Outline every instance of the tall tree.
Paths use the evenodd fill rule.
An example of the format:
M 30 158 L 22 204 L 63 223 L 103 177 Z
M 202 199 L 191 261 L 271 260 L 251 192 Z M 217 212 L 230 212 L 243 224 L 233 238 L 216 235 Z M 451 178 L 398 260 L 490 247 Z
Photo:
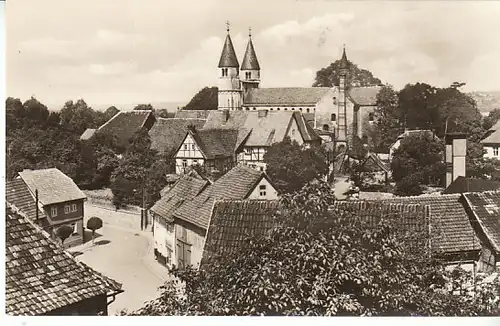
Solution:
M 389 85 L 384 85 L 377 95 L 377 106 L 374 112 L 374 124 L 368 126 L 368 135 L 376 152 L 388 152 L 389 148 L 396 140 L 401 131 L 401 113 L 399 107 L 397 92 Z
M 295 141 L 291 141 L 287 136 L 282 142 L 276 143 L 271 146 L 264 155 L 264 161 L 266 164 L 266 172 L 277 187 L 279 192 L 286 193 L 290 193 L 300 189 L 308 182 L 314 179 L 324 177 L 328 172 L 328 165 L 326 162 L 326 155 L 318 148 L 305 148 L 301 146 Z
M 80 99 L 75 102 L 71 101 L 67 101 L 63 107 L 60 112 L 60 117 L 62 125 L 67 129 L 72 131 L 80 136 L 87 128 L 94 128 L 98 127 L 98 123 L 97 118 L 98 114 L 90 107 L 87 104 L 83 99 Z
M 153 106 L 149 103 L 150 104 L 139 104 L 135 106 L 133 110 L 147 110 L 152 111 L 154 112 L 155 110 Z
M 194 96 L 185 107 L 182 108 L 185 110 L 217 110 L 218 106 L 218 87 L 205 87 L 196 94 Z
M 365 86 L 375 86 L 382 85 L 382 81 L 374 76 L 371 72 L 365 69 L 361 69 L 356 65 L 349 61 L 349 69 L 347 77 L 347 84 L 354 87 Z M 340 69 L 340 60 L 336 60 L 327 67 L 323 68 L 316 72 L 315 80 L 312 86 L 315 87 L 331 87 L 339 85 Z

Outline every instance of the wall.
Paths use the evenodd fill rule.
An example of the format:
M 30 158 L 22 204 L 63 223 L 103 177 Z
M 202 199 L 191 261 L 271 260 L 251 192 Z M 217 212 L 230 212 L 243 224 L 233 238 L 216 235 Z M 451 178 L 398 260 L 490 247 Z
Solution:
M 196 268 L 198 267 L 201 261 L 204 245 L 205 240 L 206 230 L 205 230 L 190 223 L 177 219 L 175 221 L 175 232 L 176 246 L 174 246 L 174 251 L 173 255 L 176 266 L 179 266 L 179 259 L 180 257 L 179 248 L 176 241 L 180 240 L 191 245 L 190 264 Z
M 176 173 L 180 174 L 184 173 L 184 169 L 183 162 L 185 160 L 187 165 L 185 166 L 188 167 L 197 164 L 204 165 L 204 159 L 203 155 L 198 146 L 191 135 L 187 134 L 186 138 L 181 146 L 175 156 L 176 160 Z
M 336 101 L 337 101 L 339 97 L 338 87 L 334 87 L 322 98 L 316 103 L 315 108 L 315 119 L 314 128 L 319 129 L 323 129 L 323 125 L 327 125 L 330 131 L 336 126 L 336 122 L 332 122 L 331 117 L 332 114 L 336 114 L 338 120 L 337 107 Z M 333 101 L 335 96 L 335 102 Z
M 73 304 L 69 305 L 51 311 L 45 314 L 51 316 L 96 316 L 100 314 L 107 315 L 107 299 L 106 294 L 102 294 L 104 295 L 97 296 L 82 300 Z
M 50 217 L 50 219 L 56 223 L 59 221 L 63 222 L 62 221 L 70 219 L 75 219 L 84 216 L 84 210 L 83 199 L 81 200 L 71 201 L 49 205 L 44 206 L 43 209 L 46 215 Z M 66 205 L 73 205 L 74 203 L 76 206 L 76 211 L 67 213 L 66 214 L 64 209 Z M 57 215 L 55 216 L 52 215 L 51 211 L 54 206 L 57 210 Z
M 258 111 L 262 110 L 273 111 L 298 111 L 304 113 L 311 113 L 315 112 L 315 105 L 306 105 L 296 106 L 292 105 L 282 106 L 278 106 L 256 105 L 244 105 L 242 109 L 242 110 L 251 111 Z
M 166 221 L 158 216 L 153 216 L 153 229 L 154 247 L 162 256 L 166 258 L 166 263 L 169 267 L 174 261 L 175 239 L 175 229 L 173 223 L 167 225 Z
M 489 158 L 493 158 L 500 159 L 500 144 L 496 147 L 498 150 L 498 155 L 495 155 L 494 148 L 495 148 L 494 146 L 490 145 L 485 145 L 483 146 L 486 152 L 484 155 L 484 157 Z
M 141 212 L 139 207 L 135 206 L 130 206 L 126 208 L 117 210 L 115 208 L 111 201 L 100 200 L 90 200 L 85 203 L 85 213 L 86 211 L 84 222 L 90 217 L 95 216 L 101 218 L 104 224 L 109 224 L 132 229 L 139 230 L 141 229 Z
M 275 188 L 271 185 L 267 179 L 263 177 L 248 197 L 248 199 L 260 199 L 271 200 L 278 199 L 278 194 Z M 260 187 L 265 185 L 265 195 L 261 195 L 261 191 Z
M 300 145 L 301 145 L 305 142 L 304 141 L 300 132 L 296 119 L 293 117 L 292 116 L 291 123 L 288 130 L 287 129 L 287 134 L 284 136 L 289 136 L 292 141 L 294 140 Z

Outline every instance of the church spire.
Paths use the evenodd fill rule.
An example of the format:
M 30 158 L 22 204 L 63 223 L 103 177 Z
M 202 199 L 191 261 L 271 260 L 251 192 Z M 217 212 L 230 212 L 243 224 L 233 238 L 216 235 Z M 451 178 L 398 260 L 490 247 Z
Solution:
M 260 66 L 256 55 L 252 41 L 251 34 L 251 28 L 249 28 L 249 38 L 241 67 L 241 70 L 260 70 Z
M 345 48 L 345 44 L 344 44 L 342 57 L 340 63 L 340 69 L 347 70 L 349 67 L 349 62 L 347 58 Z
M 218 66 L 220 68 L 226 68 L 232 67 L 239 68 L 239 64 L 233 45 L 230 35 L 229 22 L 226 22 L 227 28 L 227 34 L 226 38 L 221 55 Z

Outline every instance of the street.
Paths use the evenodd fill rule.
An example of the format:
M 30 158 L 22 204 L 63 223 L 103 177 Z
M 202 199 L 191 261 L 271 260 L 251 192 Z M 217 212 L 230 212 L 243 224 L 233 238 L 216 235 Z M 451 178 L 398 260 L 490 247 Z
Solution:
M 96 232 L 95 244 L 93 245 L 89 234 L 87 243 L 69 249 L 70 252 L 77 253 L 77 258 L 94 269 L 118 282 L 122 283 L 124 292 L 116 296 L 116 300 L 108 308 L 109 315 L 114 315 L 124 309 L 131 311 L 140 308 L 144 302 L 155 298 L 158 293 L 157 289 L 167 278 L 167 270 L 155 262 L 150 251 L 151 235 L 147 232 L 137 231 L 106 224 Z

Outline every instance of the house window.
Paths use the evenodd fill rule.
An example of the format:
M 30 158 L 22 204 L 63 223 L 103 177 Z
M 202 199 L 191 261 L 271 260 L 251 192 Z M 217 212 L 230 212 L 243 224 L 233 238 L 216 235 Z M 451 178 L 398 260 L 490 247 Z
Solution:
M 266 196 L 266 185 L 261 185 L 259 186 L 260 196 Z
M 253 110 L 256 110 L 256 107 L 254 107 Z
M 71 212 L 71 208 L 70 205 L 66 205 L 65 204 L 64 209 L 65 214 L 67 214 Z
M 277 111 L 280 111 L 280 108 L 277 108 Z
M 375 113 L 371 112 L 370 111 L 369 115 L 368 119 L 369 117 L 369 122 L 373 122 L 374 120 L 374 114 Z
M 296 110 L 294 109 L 296 108 L 291 108 L 292 111 Z
M 289 110 L 287 109 L 289 108 L 284 108 L 285 111 Z
M 182 166 L 184 169 L 187 168 L 188 165 L 187 160 L 182 160 Z
M 77 205 L 76 204 L 72 204 L 71 207 L 71 212 L 76 212 L 77 210 Z
M 264 171 L 264 167 L 261 166 L 259 169 L 260 171 Z
M 248 107 L 245 108 L 247 111 L 251 109 Z
M 298 109 L 301 111 L 304 109 L 300 108 Z
M 493 155 L 495 156 L 499 156 L 499 147 L 493 147 Z
M 326 124 L 324 124 L 322 128 L 324 132 L 325 131 L 328 131 L 329 130 L 329 126 Z
M 245 148 L 245 155 L 251 155 L 251 151 L 252 153 L 251 149 L 252 148 Z
M 295 134 L 295 129 L 292 129 L 291 131 L 291 135 L 294 136 Z
M 74 234 L 78 234 L 78 232 L 77 223 L 74 223 L 69 225 L 73 230 L 72 236 Z
M 331 121 L 334 122 L 336 121 L 336 114 L 334 113 L 332 114 L 331 115 Z
M 194 165 L 198 164 L 198 160 L 196 159 L 194 159 L 192 163 L 194 164 L 192 165 Z
M 53 206 L 52 208 L 51 206 L 51 215 L 52 217 L 56 217 L 57 215 L 57 207 Z
M 186 144 L 184 144 L 184 150 L 188 150 L 188 145 Z
M 310 113 L 310 109 L 308 107 L 306 110 L 307 113 Z
M 270 111 L 273 111 L 273 108 L 270 108 Z

